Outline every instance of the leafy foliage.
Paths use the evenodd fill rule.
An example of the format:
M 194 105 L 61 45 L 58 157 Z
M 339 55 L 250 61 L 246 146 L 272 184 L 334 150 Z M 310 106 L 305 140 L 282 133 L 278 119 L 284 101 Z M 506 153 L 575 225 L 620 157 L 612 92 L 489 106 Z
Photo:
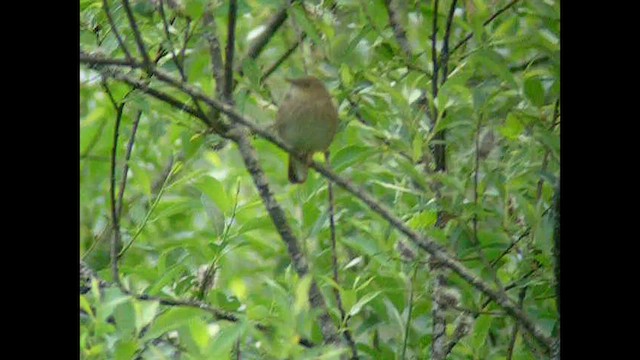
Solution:
M 333 280 L 327 181 L 313 170 L 305 184 L 293 186 L 287 182 L 287 153 L 257 136 L 252 140 L 271 187 L 299 241 L 311 269 L 310 276 L 299 277 L 235 146 L 209 131 L 191 115 L 117 81 L 103 80 L 97 70 L 83 65 L 80 75 L 80 202 L 81 206 L 80 251 L 83 261 L 111 286 L 100 287 L 95 279 L 81 296 L 80 351 L 84 359 L 170 358 L 177 352 L 187 359 L 225 359 L 238 354 L 247 359 L 337 359 L 349 349 L 324 346 L 318 322 L 319 310 L 309 305 L 308 294 L 312 279 L 318 283 L 335 325 L 351 330 L 361 358 L 429 358 L 432 344 L 432 275 L 427 264 L 427 255 L 406 242 L 399 232 L 351 195 L 334 186 L 339 282 Z M 495 0 L 458 1 L 451 28 L 450 47 L 462 43 L 448 59 L 449 75 L 435 98 L 431 91 L 432 72 L 431 27 L 436 12 L 439 26 L 437 49 L 442 49 L 450 1 L 441 1 L 437 13 L 429 1 L 390 2 L 399 15 L 414 56 L 406 58 L 397 42 L 384 1 L 343 0 L 293 3 L 285 20 L 256 59 L 243 57 L 269 21 L 287 2 L 272 0 L 245 0 L 238 3 L 235 45 L 236 85 L 233 95 L 236 109 L 263 126 L 271 124 L 287 86 L 285 78 L 310 73 L 323 79 L 337 103 L 342 124 L 331 148 L 331 166 L 341 175 L 361 186 L 416 230 L 439 242 L 487 283 L 495 284 L 493 272 L 515 302 L 523 291 L 522 309 L 545 333 L 557 336 L 559 326 L 555 295 L 552 202 L 559 175 L 559 1 L 519 1 L 486 25 L 486 19 L 511 1 Z M 216 85 L 203 18 L 211 5 L 223 54 L 227 36 L 228 4 L 220 1 L 189 0 L 141 1 L 132 1 L 132 10 L 151 60 L 180 79 L 178 67 L 183 65 L 188 82 L 215 96 Z M 473 330 L 453 347 L 450 359 L 495 359 L 507 356 L 515 320 L 455 274 L 448 274 L 449 286 L 461 294 L 457 309 L 448 310 L 447 335 L 451 337 L 462 316 L 472 317 Z M 124 104 L 116 155 L 116 185 L 120 191 L 128 145 L 139 117 L 130 159 L 120 223 L 124 251 L 119 261 L 121 281 L 132 293 L 164 298 L 197 300 L 237 316 L 238 322 L 218 320 L 210 313 L 193 307 L 167 305 L 125 294 L 113 284 L 109 252 L 112 237 L 109 187 L 116 112 L 115 104 Z M 83 52 L 125 59 L 101 0 L 80 0 L 80 46 Z M 121 1 L 107 1 L 112 18 L 132 57 L 142 59 Z M 537 359 L 542 351 L 529 334 L 520 330 L 512 350 L 514 359 Z M 431 150 L 437 130 L 446 132 L 447 171 L 435 174 Z M 193 107 L 193 99 L 148 76 L 130 73 Z M 261 75 L 299 40 L 303 31 L 308 37 L 266 80 Z M 333 289 L 339 291 L 348 322 L 342 321 Z M 168 39 L 158 7 L 162 3 L 167 19 Z M 202 277 L 213 273 L 208 289 L 203 289 Z M 437 226 L 438 213 L 446 214 L 446 226 Z M 300 339 L 314 343 L 312 347 L 301 346 Z

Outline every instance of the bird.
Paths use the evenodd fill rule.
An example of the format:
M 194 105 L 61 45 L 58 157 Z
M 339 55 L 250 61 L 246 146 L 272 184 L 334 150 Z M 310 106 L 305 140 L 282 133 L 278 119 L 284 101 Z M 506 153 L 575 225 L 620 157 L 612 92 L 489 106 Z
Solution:
M 293 184 L 300 184 L 306 181 L 308 174 L 308 168 L 314 153 L 326 151 L 335 137 L 338 125 L 338 114 L 331 97 L 323 82 L 313 76 L 306 76 L 298 78 L 287 78 L 286 81 L 290 83 L 290 87 L 278 109 L 275 124 L 275 128 L 280 138 L 306 160 L 304 162 L 289 153 L 288 166 L 288 179 Z

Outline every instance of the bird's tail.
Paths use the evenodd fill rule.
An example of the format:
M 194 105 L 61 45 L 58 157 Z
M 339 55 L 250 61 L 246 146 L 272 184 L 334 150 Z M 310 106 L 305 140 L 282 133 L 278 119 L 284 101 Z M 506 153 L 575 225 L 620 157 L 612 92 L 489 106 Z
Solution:
M 303 183 L 306 181 L 308 173 L 308 167 L 307 163 L 301 161 L 294 157 L 290 155 L 289 157 L 288 172 L 288 178 L 290 182 L 295 184 L 298 183 Z M 311 153 L 307 157 L 307 161 L 311 161 Z

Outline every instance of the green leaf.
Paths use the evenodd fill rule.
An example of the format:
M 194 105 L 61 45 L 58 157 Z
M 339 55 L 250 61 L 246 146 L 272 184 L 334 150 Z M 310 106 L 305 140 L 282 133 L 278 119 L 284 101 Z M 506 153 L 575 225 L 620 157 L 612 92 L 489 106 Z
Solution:
M 487 335 L 492 322 L 492 317 L 487 315 L 480 315 L 476 321 L 474 327 L 472 338 L 472 344 L 475 349 L 480 349 L 485 346 L 486 340 Z
M 200 318 L 192 318 L 189 322 L 189 327 L 191 338 L 201 350 L 201 353 L 205 353 L 205 351 L 209 344 L 209 340 L 210 336 L 207 324 Z
M 197 19 L 203 15 L 206 5 L 208 1 L 206 0 L 186 0 L 186 4 L 185 9 L 186 14 L 193 19 Z
M 295 297 L 293 309 L 295 315 L 301 312 L 308 311 L 309 307 L 309 290 L 311 286 L 312 276 L 307 275 L 300 279 L 296 285 L 295 292 Z
M 377 292 L 370 293 L 365 295 L 356 302 L 351 308 L 348 312 L 349 316 L 353 316 L 360 312 L 363 306 L 365 305 L 379 295 L 383 291 L 375 291 Z
M 136 314 L 135 309 L 131 301 L 126 301 L 126 302 L 119 304 L 115 309 L 113 314 L 114 316 L 118 332 L 123 339 L 132 339 L 136 329 Z
M 84 295 L 80 295 L 80 309 L 84 310 L 84 311 L 92 317 L 94 317 L 95 316 L 87 299 Z
M 143 341 L 154 339 L 170 331 L 175 330 L 187 324 L 195 318 L 203 315 L 203 311 L 198 309 L 182 307 L 174 307 L 157 317 L 157 318 L 151 326 L 143 338 Z
M 353 76 L 349 68 L 346 64 L 343 63 L 340 67 L 340 77 L 342 82 L 344 86 L 349 87 L 353 86 Z
M 415 162 L 422 158 L 422 151 L 423 145 L 422 136 L 419 134 L 414 137 L 414 138 L 412 142 L 412 160 Z
M 136 340 L 122 340 L 122 339 L 117 342 L 115 346 L 114 357 L 117 360 L 129 360 L 134 358 L 134 355 L 139 348 L 139 345 Z
M 227 195 L 223 185 L 220 181 L 210 176 L 205 176 L 197 181 L 195 185 L 202 193 L 206 194 L 209 199 L 213 200 L 220 210 L 226 213 L 230 213 L 232 209 L 232 205 Z
M 331 164 L 335 171 L 339 172 L 353 165 L 362 161 L 373 153 L 373 151 L 371 148 L 360 146 L 355 145 L 351 145 L 339 150 L 336 154 L 331 156 Z
M 498 129 L 501 134 L 505 137 L 510 140 L 517 140 L 520 135 L 523 131 L 524 127 L 520 120 L 517 116 L 512 113 L 510 113 L 507 117 L 505 124 Z
M 524 84 L 524 93 L 528 100 L 536 106 L 539 107 L 543 106 L 545 101 L 544 100 L 545 92 L 543 86 L 538 77 L 531 76 L 525 79 Z
M 227 358 L 231 353 L 236 342 L 243 334 L 246 330 L 246 326 L 245 322 L 240 322 L 223 328 L 220 330 L 211 343 L 207 352 L 211 359 L 222 359 Z

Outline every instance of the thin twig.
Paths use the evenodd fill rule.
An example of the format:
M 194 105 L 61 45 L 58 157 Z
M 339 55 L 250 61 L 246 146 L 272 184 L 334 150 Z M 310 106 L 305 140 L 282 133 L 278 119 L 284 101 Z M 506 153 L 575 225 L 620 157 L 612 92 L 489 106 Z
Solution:
M 548 163 L 550 153 L 550 149 L 547 148 L 544 154 L 540 172 L 543 173 L 547 170 Z M 544 177 L 541 176 L 537 184 L 536 198 L 536 202 L 540 201 L 542 193 L 544 181 Z M 550 130 L 552 130 L 555 125 L 555 120 L 557 119 L 559 111 L 559 105 L 560 99 L 558 98 L 555 103 L 553 115 L 551 123 Z
M 335 202 L 334 199 L 332 183 L 328 181 L 329 212 L 330 229 L 332 266 L 333 274 L 333 281 L 337 284 L 339 284 L 338 265 L 337 257 L 336 234 L 334 215 L 335 215 L 334 206 Z M 339 289 L 334 287 L 333 290 L 338 308 L 341 317 L 341 321 L 344 327 L 344 336 L 347 343 L 351 349 L 352 359 L 357 360 L 358 356 L 357 347 L 354 341 L 351 333 L 348 327 L 348 318 L 344 309 L 341 295 Z M 328 167 L 330 165 L 330 153 L 327 149 L 325 153 L 325 161 Z
M 123 202 L 123 198 L 126 186 L 129 167 L 129 163 L 131 156 L 136 134 L 141 117 L 143 111 L 138 111 L 135 119 L 133 124 L 132 133 L 128 143 L 126 152 L 125 156 L 123 172 L 119 191 L 118 198 L 118 203 L 117 212 L 120 217 L 122 213 Z
M 507 360 L 511 360 L 513 355 L 513 352 L 518 333 L 518 323 L 516 322 L 513 326 L 513 328 L 509 344 L 508 343 L 507 354 Z M 522 308 L 527 288 L 528 287 L 524 287 L 520 290 L 519 295 L 519 306 Z
M 212 288 L 214 279 L 215 272 L 217 269 L 216 265 L 218 260 L 217 256 L 210 264 L 205 271 L 202 282 L 198 291 L 197 296 L 200 300 L 203 300 L 209 290 Z M 228 235 L 231 227 L 234 223 L 237 211 L 239 194 L 240 190 L 240 182 L 238 182 L 237 185 L 234 203 L 234 205 L 230 219 L 225 225 L 225 228 L 221 239 L 221 243 L 225 244 L 228 238 Z
M 512 0 L 512 1 L 497 11 L 483 23 L 483 26 L 485 26 L 492 22 L 494 20 L 501 14 L 521 0 Z M 468 34 L 462 39 L 462 40 L 458 42 L 450 52 L 449 55 L 450 56 L 468 41 L 473 37 L 474 33 L 472 32 Z
M 362 201 L 372 210 L 380 215 L 394 227 L 404 234 L 419 247 L 432 255 L 438 261 L 455 272 L 467 282 L 492 299 L 510 315 L 520 321 L 524 328 L 546 349 L 550 350 L 553 344 L 553 340 L 545 334 L 507 297 L 505 293 L 494 289 L 446 252 L 440 245 L 416 232 L 397 217 L 384 205 L 380 203 L 367 192 L 338 175 L 330 169 L 312 160 L 310 167 L 314 169 Z M 208 97 L 195 87 L 178 81 L 161 69 L 152 69 L 153 74 L 160 80 L 178 89 L 188 95 L 194 96 L 211 106 L 227 114 L 230 120 L 246 126 L 256 134 L 291 154 L 297 157 L 295 150 L 285 143 L 271 132 L 260 127 L 237 112 L 233 107 Z M 80 63 L 99 65 L 102 63 L 113 62 L 108 60 L 104 61 L 98 56 L 80 53 Z M 128 77 L 115 71 L 105 72 L 113 77 L 127 78 Z M 141 64 L 135 62 L 127 64 L 127 67 L 140 68 Z M 266 205 L 272 205 L 268 201 Z
M 290 56 L 298 47 L 301 43 L 306 37 L 306 33 L 302 32 L 300 37 L 301 39 L 297 40 L 283 55 L 264 71 L 262 76 L 260 80 L 261 83 L 264 83 L 269 76 L 278 69 L 279 66 L 290 57 Z
M 128 61 L 134 60 L 129 51 L 125 45 L 118 31 L 110 11 L 108 0 L 103 0 L 103 8 L 107 17 L 108 21 L 120 47 L 123 51 Z
M 250 45 L 243 59 L 236 64 L 236 70 L 239 77 L 243 77 L 243 65 L 246 59 L 256 59 L 271 39 L 287 18 L 287 4 L 281 8 L 268 20 L 264 30 L 254 40 Z M 238 84 L 235 80 L 233 88 Z
M 112 223 L 114 234 L 111 243 L 111 248 L 110 252 L 112 271 L 113 281 L 122 289 L 123 287 L 120 281 L 118 265 L 118 248 L 121 244 L 119 221 L 115 192 L 117 148 L 118 143 L 119 131 L 123 110 L 124 104 L 120 104 L 117 109 L 116 122 L 115 120 L 113 143 L 111 155 L 110 186 L 110 198 Z
M 453 16 L 455 11 L 457 0 L 454 0 L 451 5 L 449 11 L 447 19 L 441 57 L 442 74 L 442 78 L 441 85 L 444 85 L 448 77 L 448 70 L 449 50 L 449 46 L 451 31 L 453 20 Z
M 560 250 L 561 252 L 560 231 L 560 181 L 558 181 L 556 188 L 554 200 L 554 224 L 553 235 L 554 245 L 553 249 L 554 263 L 554 275 L 555 283 L 556 306 L 558 314 L 558 324 L 560 324 L 561 316 L 561 279 L 560 275 L 561 263 Z M 558 331 L 558 337 L 554 351 L 558 355 L 553 355 L 559 359 L 560 347 L 560 331 Z
M 126 251 L 130 248 L 139 235 L 141 234 L 149 219 L 159 202 L 162 196 L 170 178 L 173 173 L 175 169 L 172 169 L 168 176 L 164 180 L 164 182 L 151 206 L 148 210 L 145 216 L 135 232 L 131 238 L 131 239 L 123 249 L 119 252 L 118 257 L 122 257 Z
M 406 357 L 406 351 L 408 343 L 409 332 L 411 323 L 414 299 L 414 284 L 417 273 L 418 268 L 417 263 L 414 267 L 413 274 L 409 282 L 409 288 L 410 290 L 408 302 L 409 306 L 408 309 L 407 320 L 405 324 L 403 344 L 401 358 L 404 360 Z
M 268 20 L 262 33 L 250 44 L 246 54 L 245 58 L 253 59 L 257 58 L 267 44 L 274 35 L 278 29 L 282 26 L 287 17 L 287 6 L 283 6 Z M 242 62 L 237 65 L 241 66 Z
M 169 29 L 169 23 L 167 20 L 166 15 L 164 9 L 164 0 L 160 0 L 158 8 L 162 19 L 165 36 L 169 45 L 169 51 L 172 56 L 172 59 L 178 70 L 183 81 L 187 81 L 187 78 L 183 68 L 180 63 L 174 50 L 174 46 Z
M 238 316 L 232 313 L 212 307 L 208 304 L 196 301 L 188 301 L 147 295 L 145 294 L 134 294 L 125 289 L 120 289 L 125 294 L 131 296 L 140 301 L 156 301 L 165 306 L 174 306 L 196 308 L 212 314 L 216 320 L 222 320 L 232 322 L 237 322 L 241 320 Z M 87 278 L 95 279 L 101 289 L 113 285 L 98 277 L 94 270 L 88 267 L 85 262 L 81 261 L 80 264 L 80 274 L 81 282 L 86 283 L 90 283 Z M 315 345 L 311 340 L 301 337 L 298 342 L 301 345 L 307 348 L 315 347 Z M 258 330 L 263 331 L 267 331 L 271 327 L 258 323 L 255 325 Z
M 474 207 L 476 210 L 473 215 L 472 221 L 473 231 L 473 242 L 477 249 L 480 258 L 487 270 L 491 272 L 491 273 L 497 286 L 502 289 L 503 286 L 497 275 L 495 268 L 488 260 L 480 243 L 478 237 L 478 216 L 477 211 L 479 208 L 478 203 L 479 199 L 478 188 L 479 184 L 480 160 L 480 135 L 482 124 L 483 114 L 480 114 L 479 116 L 475 139 L 475 159 L 473 181 L 473 185 Z
M 457 327 L 454 333 L 460 333 L 461 336 L 456 336 L 448 343 L 446 354 L 448 355 L 466 333 L 460 329 L 460 331 Z M 520 280 L 514 281 L 506 286 L 505 287 L 505 291 L 511 290 L 517 286 L 519 282 L 528 278 L 536 272 L 536 268 L 523 275 Z M 474 320 L 482 314 L 484 309 L 492 302 L 492 299 L 487 299 L 482 305 L 479 311 L 473 313 Z M 458 327 L 463 327 L 468 325 L 465 323 L 461 322 Z

